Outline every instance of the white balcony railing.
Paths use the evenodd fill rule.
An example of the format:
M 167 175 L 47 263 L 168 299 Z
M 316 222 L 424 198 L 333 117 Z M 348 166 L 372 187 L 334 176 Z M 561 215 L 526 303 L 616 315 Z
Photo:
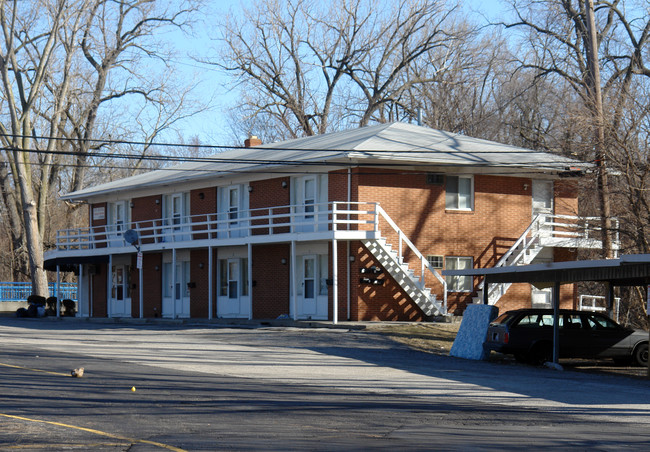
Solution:
M 134 229 L 138 234 L 140 245 L 159 244 L 197 240 L 231 239 L 301 233 L 312 233 L 332 231 L 359 231 L 378 232 L 378 203 L 352 202 L 331 202 L 320 204 L 309 205 L 307 212 L 304 205 L 290 205 L 180 217 L 146 220 L 127 224 L 99 226 L 58 230 L 56 240 L 56 249 L 60 251 L 117 247 L 124 247 L 126 243 L 121 235 L 128 229 Z

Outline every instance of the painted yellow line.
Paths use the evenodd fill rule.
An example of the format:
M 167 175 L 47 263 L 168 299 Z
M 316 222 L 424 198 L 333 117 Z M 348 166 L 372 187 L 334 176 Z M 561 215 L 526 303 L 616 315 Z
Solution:
M 39 448 L 50 450 L 64 450 L 76 449 L 89 450 L 101 447 L 124 447 L 130 444 L 126 442 L 102 442 L 104 443 L 82 444 L 70 444 L 56 443 L 52 444 L 46 443 L 39 443 L 37 447 L 35 444 L 12 445 L 0 444 L 1 450 L 19 450 L 23 449 L 30 450 L 35 450 Z
M 31 422 L 40 423 L 57 426 L 74 429 L 119 440 L 126 441 L 132 444 L 137 443 L 147 444 L 176 452 L 187 452 L 183 449 L 161 443 L 145 440 L 130 438 L 119 435 L 88 428 L 66 424 L 57 422 L 34 419 L 18 416 L 0 413 L 0 416 L 8 418 Z
M 44 373 L 53 375 L 62 376 L 70 376 L 72 375 L 68 374 L 57 372 L 53 372 L 44 370 L 25 367 L 21 366 L 13 365 L 2 363 L 0 363 L 0 366 L 8 367 L 26 370 Z

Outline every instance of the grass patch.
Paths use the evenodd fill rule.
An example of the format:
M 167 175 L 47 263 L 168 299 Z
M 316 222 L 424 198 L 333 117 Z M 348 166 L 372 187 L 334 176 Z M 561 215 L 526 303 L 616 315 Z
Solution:
M 457 322 L 453 323 L 391 324 L 378 326 L 372 329 L 386 336 L 395 341 L 408 346 L 414 349 L 435 354 L 448 355 L 461 323 Z

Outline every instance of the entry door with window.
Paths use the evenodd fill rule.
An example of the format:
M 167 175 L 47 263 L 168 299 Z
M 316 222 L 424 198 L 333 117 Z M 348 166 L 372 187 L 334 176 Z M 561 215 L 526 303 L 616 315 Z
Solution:
M 248 294 L 249 287 L 248 278 L 248 259 L 244 258 L 219 259 L 219 290 L 217 312 L 219 317 L 224 317 L 241 318 L 248 317 L 250 300 Z
M 298 180 L 296 198 L 297 198 L 296 207 L 298 215 L 296 217 L 296 232 L 312 232 L 316 230 L 315 226 L 316 220 L 315 211 L 318 197 L 317 180 L 315 176 L 311 176 L 309 177 L 304 177 Z
M 175 193 L 165 196 L 165 215 L 164 224 L 165 224 L 163 241 L 182 241 L 190 239 L 188 220 L 189 202 L 189 197 L 187 193 Z
M 111 290 L 110 311 L 111 317 L 131 317 L 130 277 L 130 267 L 127 265 L 113 265 L 111 272 Z
M 234 238 L 247 236 L 248 231 L 247 229 L 248 223 L 246 219 L 248 206 L 248 192 L 244 190 L 242 183 L 237 185 L 229 186 L 219 188 L 218 203 L 218 238 Z
M 554 196 L 553 181 L 549 181 L 533 180 L 532 185 L 532 214 L 533 218 L 539 214 L 546 215 L 552 215 L 554 211 Z M 543 225 L 542 228 L 542 233 L 545 235 L 550 235 L 552 227 Z M 552 221 L 549 217 L 548 222 Z
M 239 232 L 237 229 L 238 225 L 239 211 L 239 187 L 230 187 L 228 190 L 228 226 L 230 233 L 230 237 L 239 237 Z
M 190 265 L 189 261 L 181 261 L 174 264 L 170 262 L 163 263 L 163 284 L 164 288 L 163 295 L 163 317 L 172 318 L 190 318 L 190 291 L 188 284 L 190 277 Z
M 113 245 L 115 246 L 119 246 L 123 245 L 123 234 L 127 227 L 127 216 L 126 201 L 121 201 L 110 204 L 109 219 L 110 226 L 109 227 L 109 236 Z

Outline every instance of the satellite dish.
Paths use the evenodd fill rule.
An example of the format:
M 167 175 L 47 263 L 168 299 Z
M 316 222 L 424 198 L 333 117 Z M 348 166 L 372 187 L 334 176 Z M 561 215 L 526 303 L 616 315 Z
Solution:
M 132 229 L 128 229 L 130 230 L 125 231 L 123 236 L 125 241 L 132 245 L 136 245 L 139 239 L 138 232 Z

